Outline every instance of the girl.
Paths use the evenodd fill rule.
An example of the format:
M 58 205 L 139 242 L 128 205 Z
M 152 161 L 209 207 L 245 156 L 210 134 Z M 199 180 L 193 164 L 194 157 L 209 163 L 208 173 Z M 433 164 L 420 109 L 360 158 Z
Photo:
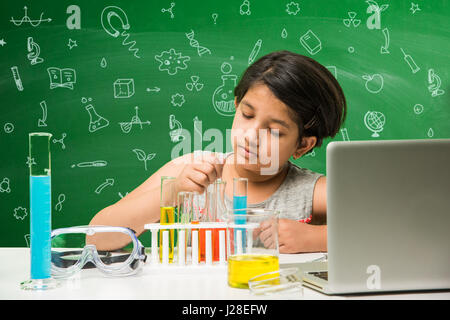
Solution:
M 315 252 L 327 250 L 327 226 L 322 224 L 326 221 L 326 176 L 299 167 L 287 160 L 291 157 L 298 159 L 322 144 L 324 138 L 335 137 L 346 116 L 346 102 L 342 89 L 334 77 L 327 69 L 311 58 L 287 51 L 277 51 L 262 57 L 246 70 L 234 91 L 236 111 L 232 127 L 233 152 L 227 154 L 213 153 L 191 153 L 172 160 L 158 170 L 142 184 L 118 202 L 100 211 L 91 221 L 90 225 L 105 225 L 124 226 L 135 230 L 137 235 L 143 233 L 145 223 L 156 222 L 160 219 L 160 186 L 161 176 L 175 176 L 175 193 L 182 191 L 196 191 L 203 194 L 209 184 L 220 178 L 228 183 L 225 191 L 227 204 L 231 206 L 233 178 L 244 177 L 248 179 L 248 207 L 262 207 L 280 210 L 279 231 L 279 248 L 281 253 Z M 122 238 L 109 238 L 104 235 L 94 239 L 97 247 L 106 250 L 125 246 Z M 267 155 L 270 161 L 263 161 L 262 155 Z M 263 238 L 263 231 L 260 240 L 270 242 L 269 238 Z M 311 221 L 316 223 L 306 224 Z

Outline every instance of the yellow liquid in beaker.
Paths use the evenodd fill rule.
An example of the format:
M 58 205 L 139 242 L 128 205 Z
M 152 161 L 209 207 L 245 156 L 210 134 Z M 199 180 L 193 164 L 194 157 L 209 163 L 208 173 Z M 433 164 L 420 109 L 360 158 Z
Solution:
M 168 224 L 173 224 L 175 221 L 175 212 L 174 207 L 160 207 L 161 212 L 160 219 L 160 223 L 161 225 Z M 170 228 L 169 233 L 169 263 L 173 263 L 174 245 L 174 238 L 175 230 Z M 165 230 L 160 230 L 159 243 L 159 253 L 161 263 L 162 261 L 162 257 L 163 247 L 162 243 L 163 235 L 163 231 Z
M 262 254 L 243 254 L 241 255 L 233 255 L 228 258 L 228 282 L 229 286 L 239 288 L 248 288 L 248 280 L 261 274 L 279 270 L 279 260 L 277 256 Z

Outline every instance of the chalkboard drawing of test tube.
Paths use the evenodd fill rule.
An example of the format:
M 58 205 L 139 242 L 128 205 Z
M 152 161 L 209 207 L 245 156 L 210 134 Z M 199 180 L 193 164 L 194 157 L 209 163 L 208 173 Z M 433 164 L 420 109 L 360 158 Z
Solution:
M 300 42 L 303 47 L 310 53 L 308 54 L 314 55 L 318 53 L 322 48 L 322 44 L 319 38 L 314 34 L 312 30 L 308 30 L 305 34 L 300 37 Z
M 24 90 L 21 78 L 18 71 L 18 67 L 16 66 L 12 66 L 11 69 L 16 86 L 19 91 L 23 91 Z

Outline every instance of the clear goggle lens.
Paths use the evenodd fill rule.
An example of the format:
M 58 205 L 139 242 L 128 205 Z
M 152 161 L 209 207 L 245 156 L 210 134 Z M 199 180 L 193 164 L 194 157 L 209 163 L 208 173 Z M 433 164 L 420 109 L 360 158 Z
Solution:
M 93 268 L 95 267 L 100 271 L 109 276 L 125 276 L 134 274 L 138 272 L 146 259 L 144 248 L 131 230 L 126 228 L 102 226 L 90 226 L 86 227 L 73 227 L 53 230 L 52 234 L 51 245 L 52 275 L 56 278 L 60 278 L 69 277 L 83 269 Z M 123 238 L 124 243 L 130 243 L 126 247 L 115 250 L 97 250 L 95 243 L 95 237 L 101 235 L 113 239 Z

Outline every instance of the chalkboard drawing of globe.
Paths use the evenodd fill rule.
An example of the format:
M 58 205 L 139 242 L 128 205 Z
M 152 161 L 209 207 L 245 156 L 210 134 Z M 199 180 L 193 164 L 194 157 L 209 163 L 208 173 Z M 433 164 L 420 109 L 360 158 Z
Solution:
M 386 123 L 386 118 L 384 114 L 380 112 L 374 111 L 369 111 L 365 114 L 364 119 L 364 123 L 367 128 L 371 131 L 373 132 L 372 137 L 379 137 L 378 133 L 382 131 L 384 129 L 385 121 Z
M 212 97 L 212 101 L 215 111 L 221 115 L 226 116 L 233 116 L 235 112 L 234 99 L 234 89 L 236 85 L 237 77 L 236 75 L 230 75 L 232 67 L 229 63 L 224 62 L 221 67 L 221 70 L 223 74 L 221 77 L 223 83 L 218 87 L 215 90 Z

